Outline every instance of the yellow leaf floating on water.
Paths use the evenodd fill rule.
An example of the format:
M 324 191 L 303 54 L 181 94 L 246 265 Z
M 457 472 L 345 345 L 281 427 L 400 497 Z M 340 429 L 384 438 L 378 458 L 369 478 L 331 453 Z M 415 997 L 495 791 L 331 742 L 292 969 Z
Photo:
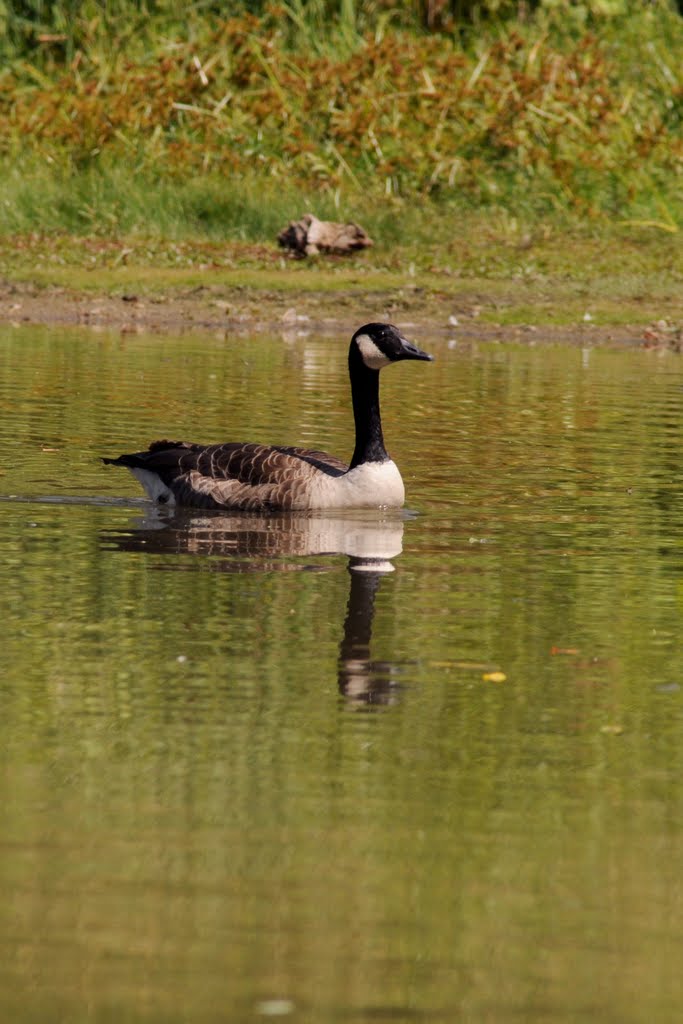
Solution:
M 623 726 L 617 723 L 607 724 L 601 726 L 600 731 L 603 734 L 620 735 L 624 732 Z
M 482 679 L 488 682 L 501 683 L 507 680 L 506 674 L 500 671 L 494 671 L 483 674 Z

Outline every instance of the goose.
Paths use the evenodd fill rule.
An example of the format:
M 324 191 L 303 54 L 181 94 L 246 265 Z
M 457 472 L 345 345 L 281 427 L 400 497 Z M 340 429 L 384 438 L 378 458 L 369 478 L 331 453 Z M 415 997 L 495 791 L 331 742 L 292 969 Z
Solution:
M 370 323 L 358 328 L 351 339 L 348 361 L 355 429 L 355 446 L 350 464 L 324 452 L 298 447 L 236 442 L 206 445 L 182 441 L 161 440 L 153 442 L 146 451 L 101 460 L 106 464 L 127 467 L 142 485 L 148 497 L 159 505 L 246 511 L 311 510 L 401 507 L 406 497 L 400 472 L 385 450 L 379 404 L 379 372 L 384 366 L 403 360 L 430 361 L 434 358 L 406 339 L 395 325 L 384 323 Z

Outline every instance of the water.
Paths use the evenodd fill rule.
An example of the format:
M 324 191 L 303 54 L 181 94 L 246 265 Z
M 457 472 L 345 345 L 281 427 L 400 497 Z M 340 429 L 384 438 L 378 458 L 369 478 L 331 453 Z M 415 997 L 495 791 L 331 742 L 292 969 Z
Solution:
M 384 434 L 406 480 L 409 514 L 300 517 L 154 515 L 129 476 L 97 460 L 164 436 L 314 444 L 343 455 L 351 452 L 344 343 L 316 337 L 153 337 L 3 328 L 0 332 L 0 596 L 3 630 L 0 652 L 0 942 L 1 1019 L 19 1022 L 239 1022 L 274 1017 L 304 1021 L 679 1021 L 683 1012 L 683 655 L 683 362 L 669 353 L 421 342 L 437 355 L 437 363 L 394 366 L 383 377 Z

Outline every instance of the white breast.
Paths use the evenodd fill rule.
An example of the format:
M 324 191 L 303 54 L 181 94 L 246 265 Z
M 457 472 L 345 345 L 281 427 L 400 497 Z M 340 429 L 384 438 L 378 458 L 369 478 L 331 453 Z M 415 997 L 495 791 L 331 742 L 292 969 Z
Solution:
M 365 463 L 356 467 L 340 477 L 329 477 L 322 474 L 313 481 L 308 495 L 309 501 L 308 508 L 315 509 L 400 507 L 404 505 L 405 493 L 403 482 L 398 469 L 392 460 L 380 463 Z
M 164 504 L 175 505 L 175 498 L 172 491 L 165 485 L 157 473 L 139 468 L 128 467 L 133 476 L 141 483 L 149 498 L 153 501 L 159 501 Z

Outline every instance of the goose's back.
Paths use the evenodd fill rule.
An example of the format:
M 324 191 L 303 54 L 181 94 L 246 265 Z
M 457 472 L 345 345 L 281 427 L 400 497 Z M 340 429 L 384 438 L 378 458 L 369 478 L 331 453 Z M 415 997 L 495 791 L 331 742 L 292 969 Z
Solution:
M 122 456 L 109 462 L 127 467 L 140 481 L 153 499 L 164 503 L 203 508 L 229 508 L 245 510 L 302 509 L 328 506 L 325 496 L 331 484 L 346 473 L 348 466 L 336 457 L 317 450 L 288 446 L 275 446 L 236 442 L 206 446 L 192 443 L 165 440 L 152 443 L 147 451 Z

